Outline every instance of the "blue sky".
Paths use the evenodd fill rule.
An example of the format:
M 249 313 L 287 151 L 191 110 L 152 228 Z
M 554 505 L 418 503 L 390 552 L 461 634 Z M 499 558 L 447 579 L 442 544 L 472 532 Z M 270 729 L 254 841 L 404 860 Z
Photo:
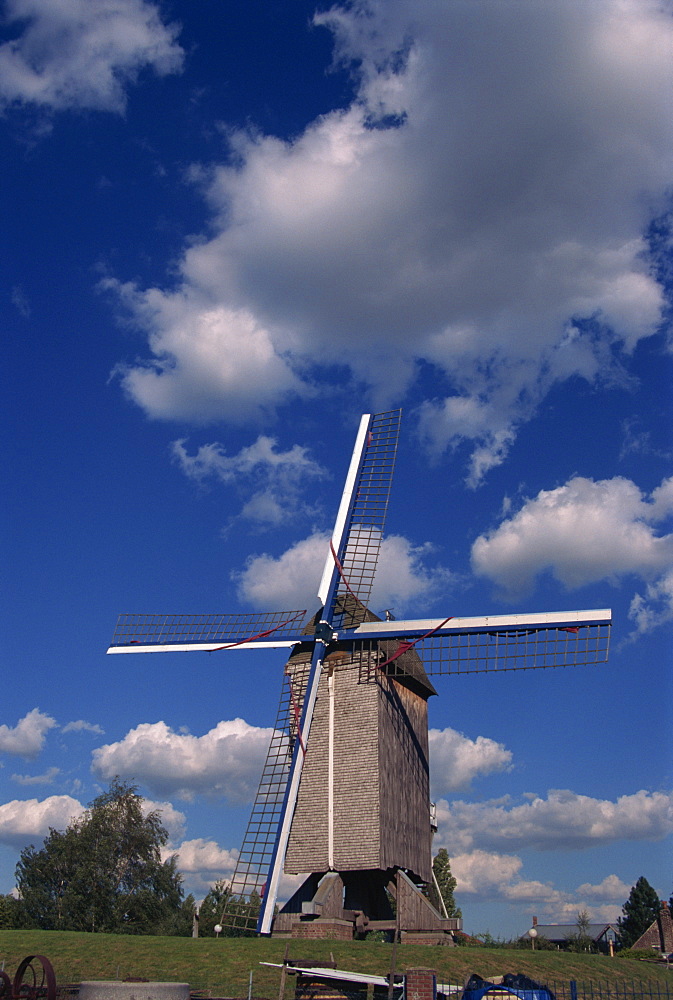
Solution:
M 596 0 L 592 5 L 391 0 L 328 4 L 286 0 L 153 3 L 131 0 L 5 0 L 0 31 L 0 139 L 4 178 L 0 307 L 4 332 L 3 647 L 5 675 L 0 731 L 0 891 L 11 891 L 18 850 L 68 822 L 118 773 L 162 809 L 188 890 L 201 898 L 212 881 L 231 872 L 276 708 L 283 654 L 104 656 L 119 612 L 211 612 L 312 607 L 360 412 L 404 407 L 398 462 L 373 607 L 413 617 L 612 607 L 615 625 L 608 667 L 441 679 L 431 704 L 432 782 L 441 820 L 436 842 L 451 854 L 467 931 L 506 936 L 526 931 L 534 914 L 547 921 L 615 918 L 640 874 L 666 898 L 671 894 L 673 518 L 670 349 L 673 19 L 669 5 L 643 0 Z

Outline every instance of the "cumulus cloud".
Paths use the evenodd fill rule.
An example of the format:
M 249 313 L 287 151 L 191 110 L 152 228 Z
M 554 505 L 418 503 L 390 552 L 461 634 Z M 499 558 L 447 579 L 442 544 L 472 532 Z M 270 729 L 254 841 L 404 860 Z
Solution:
M 585 883 L 572 890 L 559 889 L 549 882 L 524 878 L 522 859 L 517 856 L 478 849 L 451 857 L 451 870 L 457 882 L 456 891 L 458 900 L 466 896 L 491 902 L 499 901 L 515 905 L 534 907 L 537 914 L 554 922 L 576 923 L 578 911 L 586 910 L 593 921 L 615 921 L 631 888 L 614 874 L 608 875 L 597 885 Z
M 433 796 L 438 797 L 452 791 L 468 787 L 476 777 L 507 770 L 511 767 L 512 753 L 501 744 L 489 738 L 480 736 L 473 740 L 450 727 L 443 730 L 429 729 L 429 739 L 431 790 Z
M 656 580 L 647 584 L 644 593 L 635 593 L 629 608 L 629 618 L 635 623 L 635 629 L 632 637 L 638 634 L 647 632 L 673 619 L 673 568 Z
M 430 544 L 414 545 L 403 536 L 391 535 L 383 538 L 372 593 L 371 603 L 374 608 L 392 608 L 398 617 L 410 607 L 423 608 L 440 597 L 449 593 L 456 583 L 456 577 L 449 569 L 440 565 L 427 565 L 434 554 Z
M 58 767 L 53 766 L 47 769 L 43 774 L 32 776 L 28 775 L 12 774 L 10 779 L 17 783 L 25 786 L 37 784 L 51 784 L 60 772 Z
M 228 163 L 198 172 L 213 214 L 210 234 L 185 250 L 174 288 L 127 289 L 130 310 L 148 338 L 149 356 L 123 369 L 125 391 L 152 417 L 237 420 L 287 400 L 293 394 L 333 388 L 333 365 L 342 366 L 380 402 L 390 401 L 410 387 L 419 360 L 435 366 L 450 386 L 444 399 L 426 399 L 419 408 L 422 435 L 436 452 L 467 439 L 474 447 L 468 478 L 474 485 L 507 455 L 521 422 L 529 418 L 551 385 L 575 376 L 595 385 L 621 378 L 620 366 L 638 341 L 658 329 L 663 293 L 649 264 L 643 234 L 670 184 L 673 132 L 668 96 L 673 82 L 673 21 L 656 0 L 599 0 L 591 4 L 488 3 L 438 4 L 432 0 L 365 0 L 357 5 L 337 4 L 315 19 L 334 36 L 338 59 L 354 70 L 355 94 L 349 106 L 323 114 L 293 139 L 233 133 Z
M 163 722 L 139 724 L 119 742 L 103 746 L 93 751 L 92 770 L 101 779 L 110 780 L 116 775 L 140 782 L 159 794 L 178 797 L 190 802 L 198 794 L 217 797 L 221 796 L 238 803 L 250 801 L 254 797 L 272 733 L 272 729 L 249 726 L 242 718 L 222 722 L 201 737 L 176 733 Z
M 155 289 L 144 292 L 127 283 L 124 287 L 110 278 L 100 283 L 102 288 L 116 290 L 141 325 L 148 331 L 153 358 L 144 362 L 117 366 L 115 372 L 128 396 L 140 405 L 154 418 L 187 420 L 197 423 L 208 423 L 224 418 L 233 423 L 241 423 L 267 415 L 279 401 L 292 395 L 306 395 L 308 390 L 294 373 L 286 357 L 276 350 L 269 330 L 249 309 L 229 307 L 196 290 L 167 295 Z
M 226 883 L 231 879 L 238 859 L 238 851 L 223 848 L 214 841 L 201 838 L 182 842 L 177 848 L 166 848 L 163 852 L 164 858 L 176 853 L 178 868 L 184 879 L 185 890 L 194 893 L 197 899 L 202 898 L 216 882 L 223 879 Z M 295 892 L 307 877 L 306 873 L 292 876 L 282 875 L 279 887 L 279 903 L 284 902 Z
M 235 484 L 250 494 L 239 516 L 267 526 L 277 525 L 300 513 L 306 514 L 310 512 L 300 500 L 309 480 L 326 477 L 326 470 L 311 458 L 306 448 L 296 445 L 285 451 L 279 450 L 275 439 L 261 434 L 252 445 L 243 448 L 236 455 L 228 455 L 223 445 L 216 442 L 200 446 L 195 455 L 188 454 L 184 440 L 173 442 L 173 455 L 183 472 L 190 478 L 199 482 L 214 479 L 226 484 Z
M 317 605 L 317 592 L 329 547 L 329 534 L 315 533 L 292 546 L 277 558 L 267 554 L 251 557 L 243 570 L 235 575 L 240 596 L 256 606 L 268 608 L 278 606 L 311 608 Z M 382 540 L 370 603 L 373 608 L 392 608 L 398 615 L 413 602 L 419 605 L 427 604 L 449 588 L 453 581 L 453 576 L 446 568 L 426 566 L 425 561 L 432 551 L 430 546 L 414 546 L 402 536 L 390 535 Z
M 171 802 L 163 801 L 154 801 L 150 799 L 143 798 L 141 804 L 142 811 L 144 815 L 154 812 L 159 812 L 161 822 L 168 832 L 170 842 L 175 843 L 185 835 L 186 817 L 184 813 L 174 807 Z M 174 850 L 167 853 L 174 853 Z
M 30 0 L 5 0 L 4 23 L 16 29 L 16 36 L 0 45 L 0 106 L 15 104 L 34 105 L 50 111 L 85 108 L 122 113 L 126 106 L 126 87 L 136 80 L 141 70 L 149 68 L 161 76 L 181 70 L 183 53 L 176 41 L 179 26 L 162 24 L 158 5 L 145 0 Z
M 568 894 L 555 888 L 549 883 L 543 883 L 537 880 L 528 880 L 522 877 L 523 863 L 518 856 L 478 850 L 468 853 L 456 855 L 451 861 L 452 872 L 457 881 L 456 891 L 460 894 L 468 894 L 474 897 L 492 900 L 499 899 L 511 903 L 534 904 L 539 911 L 543 912 L 549 908 L 558 913 L 569 899 Z
M 89 732 L 96 735 L 101 735 L 105 732 L 99 724 L 91 723 L 84 720 L 76 720 L 66 724 L 62 729 L 62 733 L 77 732 Z
M 580 896 L 586 898 L 601 902 L 610 902 L 615 903 L 625 901 L 628 897 L 632 887 L 623 881 L 617 875 L 613 874 L 605 877 L 599 884 L 584 883 L 579 886 L 577 892 Z
M 468 893 L 476 895 L 487 895 L 509 883 L 518 876 L 524 864 L 519 857 L 480 850 L 476 850 L 468 853 L 457 854 L 451 857 L 451 871 L 457 881 L 457 890 L 462 893 Z
M 522 804 L 512 804 L 508 799 L 476 803 L 440 800 L 436 805 L 440 840 L 461 851 L 482 850 L 579 850 L 623 840 L 661 840 L 673 831 L 673 794 L 641 790 L 633 794 L 621 796 L 615 801 L 597 799 L 567 790 L 550 790 L 545 798 L 534 796 Z
M 239 852 L 221 848 L 215 841 L 197 838 L 189 841 L 183 841 L 177 849 L 170 852 L 177 854 L 177 858 L 179 870 L 184 873 L 197 874 L 208 880 L 230 877 L 233 873 Z
M 0 725 L 0 752 L 31 759 L 36 758 L 44 746 L 47 732 L 57 725 L 56 721 L 48 715 L 35 708 L 20 720 L 15 727 L 10 727 L 5 724 Z
M 20 848 L 30 843 L 36 843 L 49 833 L 49 828 L 64 830 L 72 820 L 79 818 L 84 813 L 84 807 L 75 799 L 66 795 L 50 796 L 42 801 L 36 799 L 24 800 L 14 800 L 0 805 L 0 842 L 16 848 Z
M 266 554 L 250 557 L 243 571 L 232 576 L 236 580 L 240 597 L 258 607 L 284 606 L 309 609 L 317 604 L 317 592 L 329 544 L 329 533 L 315 533 L 296 543 L 278 557 Z
M 629 611 L 638 631 L 645 631 L 673 618 L 673 533 L 657 530 L 668 522 L 673 514 L 673 477 L 665 480 L 648 497 L 631 481 L 621 477 L 599 481 L 578 477 L 553 490 L 542 491 L 491 532 L 477 538 L 472 547 L 471 558 L 475 573 L 493 580 L 505 594 L 515 598 L 531 589 L 538 573 L 549 572 L 569 589 L 600 580 L 616 581 L 623 576 L 637 576 L 646 583 L 645 593 L 635 595 Z

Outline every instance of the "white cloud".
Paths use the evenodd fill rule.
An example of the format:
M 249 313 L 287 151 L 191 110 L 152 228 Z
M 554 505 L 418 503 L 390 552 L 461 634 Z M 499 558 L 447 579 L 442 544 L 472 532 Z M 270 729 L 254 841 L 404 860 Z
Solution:
M 211 233 L 185 250 L 176 288 L 134 291 L 127 302 L 148 337 L 151 356 L 124 369 L 125 390 L 151 417 L 238 420 L 287 400 L 293 392 L 315 392 L 332 364 L 346 365 L 379 402 L 393 400 L 410 384 L 419 358 L 437 367 L 451 386 L 444 399 L 427 401 L 420 408 L 423 435 L 435 450 L 469 439 L 475 447 L 469 475 L 473 484 L 505 457 L 519 427 L 554 383 L 577 375 L 593 384 L 620 378 L 619 362 L 660 322 L 663 297 L 646 257 L 642 234 L 670 184 L 673 132 L 668 96 L 673 82 L 673 21 L 656 0 L 599 0 L 591 4 L 490 3 L 438 4 L 433 0 L 366 0 L 356 5 L 338 5 L 315 19 L 334 33 L 340 58 L 355 70 L 357 92 L 351 106 L 321 115 L 291 142 L 260 134 L 232 136 L 233 157 L 227 165 L 199 172 L 213 213 Z
M 620 461 L 631 454 L 657 457 L 671 461 L 671 450 L 657 447 L 653 442 L 651 432 L 643 428 L 641 418 L 633 416 L 625 419 L 622 423 L 623 440 L 619 455 Z
M 673 513 L 673 478 L 665 480 L 647 498 L 631 480 L 619 477 L 598 481 L 577 477 L 560 487 L 539 493 L 534 499 L 526 501 L 518 512 L 507 518 L 493 531 L 476 539 L 472 547 L 472 565 L 475 573 L 493 580 L 507 596 L 516 597 L 531 589 L 537 575 L 547 571 L 567 587 L 572 588 L 603 579 L 613 582 L 624 576 L 638 576 L 648 584 L 644 595 L 634 596 L 630 613 L 639 631 L 644 631 L 673 618 L 673 533 L 657 533 L 656 526 L 668 521 Z
M 39 784 L 51 784 L 60 772 L 59 768 L 54 766 L 47 769 L 43 774 L 32 776 L 26 775 L 12 774 L 10 779 L 23 786 Z
M 509 883 L 519 875 L 523 865 L 521 859 L 512 855 L 505 855 L 480 850 L 476 850 L 469 853 L 457 854 L 451 857 L 451 871 L 457 881 L 457 892 L 483 895 L 488 895 L 503 885 Z
M 62 729 L 62 733 L 77 732 L 89 732 L 96 735 L 101 735 L 105 732 L 99 724 L 91 723 L 84 720 L 77 720 L 67 723 Z
M 512 753 L 501 744 L 489 738 L 479 736 L 474 741 L 454 729 L 448 728 L 443 730 L 429 729 L 430 771 L 432 796 L 437 797 L 458 789 L 468 787 L 476 777 L 510 769 L 512 761 Z
M 174 807 L 171 802 L 163 801 L 154 801 L 143 797 L 141 804 L 142 811 L 145 816 L 152 812 L 159 812 L 162 825 L 167 829 L 170 843 L 175 843 L 185 835 L 186 817 L 184 813 Z M 168 851 L 169 854 L 174 852 Z
M 0 842 L 19 848 L 31 843 L 36 843 L 48 834 L 50 828 L 64 830 L 70 822 L 83 814 L 84 808 L 78 801 L 66 795 L 50 796 L 40 802 L 36 799 L 24 800 L 14 800 L 0 805 Z
M 616 903 L 623 903 L 629 897 L 632 886 L 622 881 L 617 875 L 613 874 L 604 878 L 599 884 L 583 883 L 577 888 L 577 892 L 580 896 L 597 901 Z
M 236 864 L 238 852 L 221 848 L 215 841 L 198 838 L 182 842 L 178 848 L 168 853 L 177 853 L 178 867 L 181 872 L 200 875 L 210 880 L 231 877 Z
M 205 424 L 224 418 L 233 423 L 242 423 L 265 414 L 290 394 L 306 395 L 307 389 L 294 374 L 287 360 L 276 351 L 268 329 L 247 309 L 234 309 L 211 300 L 209 296 L 189 290 L 169 296 L 153 289 L 143 293 L 130 285 L 122 286 L 108 278 L 100 286 L 118 292 L 141 324 L 149 331 L 153 360 L 139 364 L 118 366 L 116 370 L 126 393 L 154 418 L 187 420 Z
M 629 608 L 629 618 L 635 623 L 635 630 L 634 635 L 647 632 L 663 624 L 670 622 L 673 618 L 673 569 L 657 580 L 647 584 L 644 595 L 639 593 L 634 596 Z
M 279 607 L 311 609 L 318 604 L 317 592 L 329 544 L 329 535 L 325 533 L 315 533 L 292 546 L 278 558 L 265 554 L 248 558 L 244 571 L 233 575 L 236 580 L 240 597 L 250 602 L 255 606 L 269 608 Z
M 626 897 L 619 903 L 597 905 L 586 901 L 580 897 L 577 903 L 570 903 L 566 905 L 559 918 L 557 918 L 558 922 L 563 922 L 576 923 L 580 912 L 586 911 L 591 921 L 597 923 L 617 923 L 618 918 L 622 916 L 622 906 L 628 896 L 628 892 Z
M 518 856 L 481 850 L 451 856 L 451 870 L 457 881 L 456 896 L 459 905 L 465 896 L 494 902 L 498 901 L 535 908 L 537 915 L 552 922 L 563 923 L 575 923 L 580 910 L 586 910 L 592 921 L 615 922 L 624 901 L 628 898 L 630 887 L 614 874 L 606 876 L 599 885 L 585 883 L 570 891 L 558 889 L 552 883 L 526 879 L 523 874 L 523 862 Z
M 329 534 L 315 533 L 292 546 L 277 558 L 267 554 L 251 557 L 242 572 L 235 574 L 240 596 L 259 607 L 313 608 L 317 606 L 317 592 L 326 558 L 329 551 Z M 392 535 L 385 537 L 382 541 L 370 604 L 373 609 L 393 608 L 398 617 L 413 601 L 418 606 L 433 600 L 450 585 L 453 579 L 452 574 L 443 567 L 428 567 L 423 562 L 432 552 L 429 546 L 414 546 L 402 536 Z
M 502 896 L 511 903 L 534 905 L 538 908 L 552 909 L 556 913 L 562 913 L 567 905 L 568 894 L 555 888 L 552 884 L 533 880 L 521 879 L 510 885 L 502 886 Z
M 183 53 L 176 41 L 178 26 L 162 24 L 157 4 L 144 0 L 6 0 L 4 12 L 5 23 L 17 27 L 16 37 L 0 45 L 0 104 L 31 104 L 53 111 L 85 108 L 122 113 L 126 105 L 126 85 L 134 82 L 142 69 L 148 67 L 161 76 L 181 70 Z
M 20 720 L 15 727 L 10 727 L 5 724 L 0 725 L 0 752 L 31 759 L 36 758 L 44 746 L 47 732 L 57 725 L 56 720 L 35 708 Z
M 101 779 L 110 780 L 116 775 L 140 782 L 160 794 L 171 795 L 190 801 L 198 794 L 226 797 L 234 802 L 248 802 L 254 797 L 271 736 L 272 729 L 251 726 L 241 719 L 218 722 L 216 727 L 199 737 L 175 732 L 163 722 L 139 724 L 119 742 L 103 746 L 93 751 L 92 771 Z
M 383 538 L 370 602 L 375 609 L 391 608 L 399 618 L 411 606 L 417 609 L 422 608 L 441 596 L 449 592 L 455 581 L 455 577 L 447 568 L 440 566 L 428 566 L 427 562 L 431 557 L 434 549 L 428 544 L 415 546 L 403 536 L 390 535 Z
M 535 796 L 523 804 L 511 804 L 508 800 L 478 803 L 440 800 L 436 805 L 441 843 L 451 844 L 453 850 L 470 851 L 474 849 L 493 850 L 531 849 L 539 851 L 578 850 L 623 840 L 661 840 L 673 831 L 673 794 L 641 790 L 633 794 L 621 796 L 615 801 L 596 799 L 567 790 L 550 790 L 545 798 Z
M 306 448 L 296 445 L 286 451 L 280 451 L 275 439 L 261 434 L 252 445 L 245 447 L 236 455 L 228 455 L 222 445 L 216 442 L 200 446 L 195 455 L 188 455 L 184 440 L 173 442 L 173 455 L 183 472 L 189 477 L 199 482 L 212 478 L 227 484 L 236 483 L 240 489 L 247 488 L 250 495 L 241 512 L 242 517 L 265 525 L 277 525 L 300 513 L 310 513 L 301 501 L 301 495 L 307 486 L 307 481 L 326 476 L 326 471 L 310 457 Z
M 222 879 L 226 881 L 231 879 L 238 859 L 238 850 L 224 848 L 212 840 L 198 838 L 182 842 L 178 847 L 166 847 L 161 855 L 165 858 L 177 853 L 178 868 L 184 878 L 184 891 L 193 893 L 198 900 L 202 900 L 214 883 Z M 291 876 L 283 875 L 279 887 L 279 904 L 288 899 L 306 878 L 306 874 Z
M 21 286 L 14 286 L 11 291 L 11 301 L 19 313 L 24 319 L 28 319 L 31 314 L 31 307 L 29 299 Z

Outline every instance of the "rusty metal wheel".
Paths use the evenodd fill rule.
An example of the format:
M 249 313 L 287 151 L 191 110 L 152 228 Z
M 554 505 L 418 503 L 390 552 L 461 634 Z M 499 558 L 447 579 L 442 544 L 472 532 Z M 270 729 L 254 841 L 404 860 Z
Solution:
M 56 980 L 54 971 L 50 962 L 46 957 L 39 955 L 25 957 L 19 966 L 14 978 L 12 993 L 14 998 L 24 997 L 28 1000 L 56 1000 Z

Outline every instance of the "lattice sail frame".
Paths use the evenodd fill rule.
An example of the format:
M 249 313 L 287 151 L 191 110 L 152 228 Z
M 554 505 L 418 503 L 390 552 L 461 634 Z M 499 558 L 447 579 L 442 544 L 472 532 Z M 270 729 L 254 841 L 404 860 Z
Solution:
M 307 615 L 307 610 L 300 610 L 242 614 L 195 615 L 189 614 L 149 615 L 145 614 L 121 614 L 118 619 L 109 652 L 206 651 L 240 648 L 277 648 L 293 645 Z
M 363 620 L 363 609 L 368 607 L 381 547 L 398 445 L 401 409 L 373 415 L 366 424 L 362 422 L 359 432 L 364 438 L 360 455 L 357 441 L 335 525 L 318 595 L 324 604 L 323 619 L 336 628 L 348 627 Z
M 552 626 L 545 628 L 516 629 L 484 632 L 470 631 L 419 639 L 412 647 L 419 656 L 428 675 L 447 675 L 479 673 L 497 673 L 514 670 L 559 668 L 606 663 L 608 658 L 611 626 L 606 621 L 572 628 Z M 383 666 L 389 676 L 398 676 L 404 673 L 394 657 L 401 645 L 403 652 L 411 647 L 407 642 L 368 639 L 357 642 L 355 651 L 362 681 L 371 678 L 372 672 Z

